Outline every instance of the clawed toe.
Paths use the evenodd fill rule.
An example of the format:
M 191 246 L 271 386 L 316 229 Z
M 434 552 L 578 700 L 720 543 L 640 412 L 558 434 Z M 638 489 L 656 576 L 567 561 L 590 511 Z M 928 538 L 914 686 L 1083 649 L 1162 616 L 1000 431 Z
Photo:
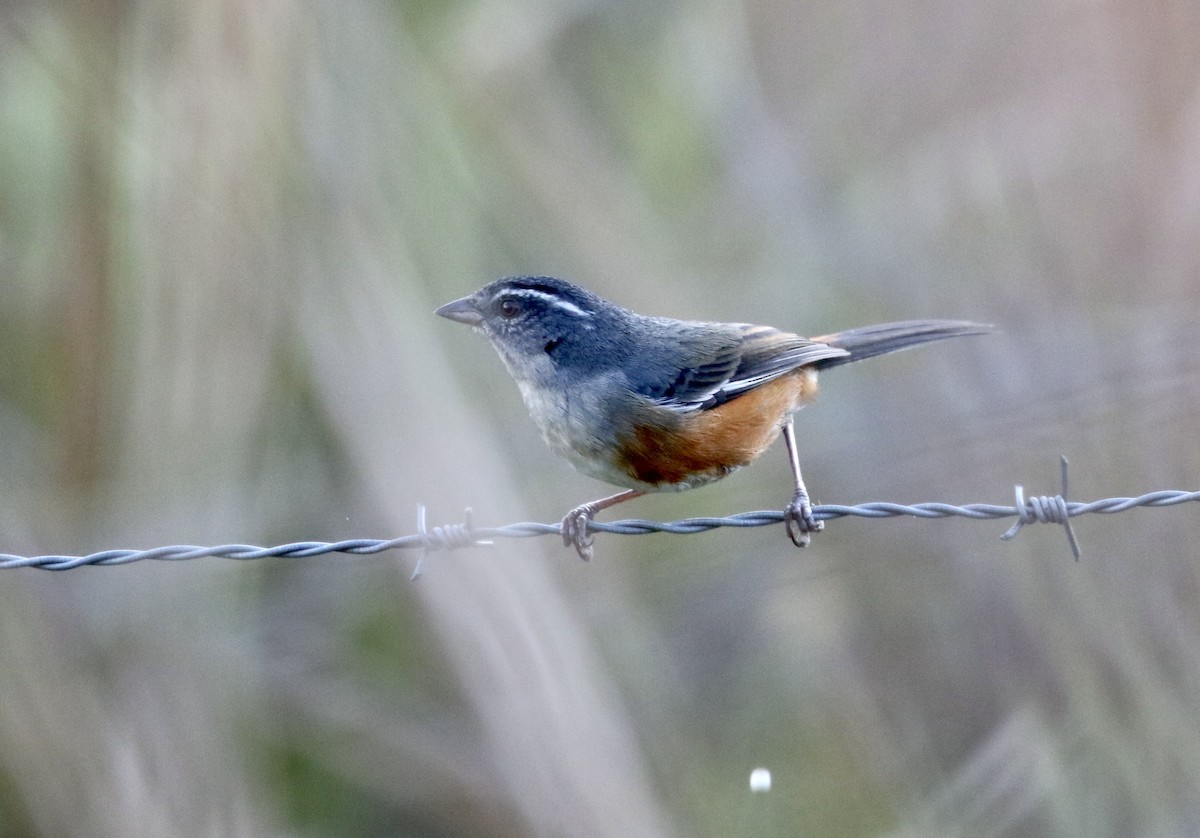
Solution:
M 806 547 L 811 541 L 811 533 L 824 529 L 824 523 L 815 518 L 807 495 L 797 495 L 784 511 L 784 521 L 786 531 L 791 541 L 798 547 Z
M 571 511 L 563 518 L 560 529 L 564 545 L 574 547 L 580 558 L 586 561 L 591 560 L 593 553 L 594 535 L 588 531 L 588 526 L 595 513 L 591 506 L 586 504 Z

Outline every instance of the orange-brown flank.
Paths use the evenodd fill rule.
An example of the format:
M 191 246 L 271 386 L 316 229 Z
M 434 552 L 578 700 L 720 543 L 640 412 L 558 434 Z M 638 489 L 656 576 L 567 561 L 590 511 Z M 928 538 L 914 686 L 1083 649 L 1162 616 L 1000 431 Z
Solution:
M 694 486 L 713 481 L 753 461 L 776 439 L 788 415 L 817 396 L 816 372 L 809 368 L 801 368 L 741 395 L 718 407 L 680 416 L 678 425 L 636 424 L 632 438 L 623 442 L 618 453 L 618 466 L 637 481 L 655 486 L 682 484 Z

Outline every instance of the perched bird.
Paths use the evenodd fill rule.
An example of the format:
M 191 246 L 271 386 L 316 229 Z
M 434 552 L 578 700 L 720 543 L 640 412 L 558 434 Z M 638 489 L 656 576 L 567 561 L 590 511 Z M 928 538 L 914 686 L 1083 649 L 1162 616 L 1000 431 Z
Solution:
M 991 331 L 993 327 L 964 321 L 928 320 L 883 323 L 809 339 L 762 325 L 686 321 L 635 314 L 569 282 L 551 277 L 518 276 L 493 281 L 474 294 L 441 306 L 436 314 L 473 327 L 488 337 L 517 384 L 531 416 L 548 445 L 584 473 L 626 490 L 579 506 L 563 517 L 562 539 L 585 559 L 591 558 L 593 539 L 587 526 L 597 512 L 650 492 L 679 491 L 711 483 L 754 461 L 782 432 L 794 477 L 794 494 L 784 513 L 785 529 L 795 545 L 804 547 L 823 524 L 814 518 L 799 464 L 792 414 L 817 396 L 817 371 L 934 341 Z

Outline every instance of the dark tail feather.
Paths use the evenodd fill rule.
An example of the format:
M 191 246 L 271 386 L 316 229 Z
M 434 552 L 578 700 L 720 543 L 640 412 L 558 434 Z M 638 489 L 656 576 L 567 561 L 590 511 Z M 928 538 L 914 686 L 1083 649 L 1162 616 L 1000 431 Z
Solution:
M 993 326 L 965 321 L 937 320 L 915 320 L 880 324 L 856 328 L 816 338 L 812 340 L 848 350 L 850 355 L 824 359 L 815 364 L 820 370 L 906 349 L 923 344 L 963 336 L 984 334 L 996 331 Z

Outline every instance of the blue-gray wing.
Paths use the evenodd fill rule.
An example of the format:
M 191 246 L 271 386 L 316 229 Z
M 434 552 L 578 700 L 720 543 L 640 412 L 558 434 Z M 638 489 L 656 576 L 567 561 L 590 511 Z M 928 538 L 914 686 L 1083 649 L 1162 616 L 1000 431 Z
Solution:
M 681 412 L 710 409 L 800 367 L 826 359 L 841 357 L 848 354 L 845 350 L 765 326 L 739 324 L 725 328 L 720 340 L 707 333 L 693 341 L 681 340 L 688 361 L 669 384 L 645 393 L 660 405 Z

